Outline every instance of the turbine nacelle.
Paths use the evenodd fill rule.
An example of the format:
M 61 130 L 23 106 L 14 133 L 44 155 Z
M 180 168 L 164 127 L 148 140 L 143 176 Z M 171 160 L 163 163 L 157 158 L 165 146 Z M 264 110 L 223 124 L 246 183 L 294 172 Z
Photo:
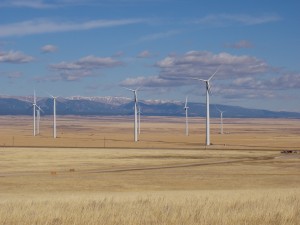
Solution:
M 215 75 L 219 70 L 221 66 L 219 66 L 215 72 L 206 80 L 207 79 L 193 78 L 191 79 L 202 81 L 206 83 L 206 89 L 207 91 L 208 89 L 209 93 L 211 88 L 210 81 Z
M 137 103 L 138 102 L 137 93 L 137 92 L 140 88 L 140 87 L 136 89 L 132 89 L 124 87 L 126 89 L 133 92 L 134 94 L 134 102 Z
M 222 114 L 226 111 L 222 111 L 217 107 L 215 108 Z

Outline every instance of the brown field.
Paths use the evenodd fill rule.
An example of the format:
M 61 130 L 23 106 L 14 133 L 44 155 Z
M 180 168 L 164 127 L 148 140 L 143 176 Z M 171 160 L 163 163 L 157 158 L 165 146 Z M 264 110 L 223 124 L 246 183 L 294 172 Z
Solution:
M 220 135 L 218 120 L 212 119 L 211 146 L 205 147 L 204 118 L 190 118 L 190 137 L 184 136 L 184 118 L 152 117 L 143 118 L 139 143 L 133 143 L 132 117 L 59 117 L 57 129 L 58 138 L 54 140 L 51 136 L 51 117 L 42 117 L 40 136 L 32 137 L 32 128 L 31 117 L 1 117 L 0 119 L 0 194 L 0 224 L 119 224 L 129 225 L 144 224 L 208 224 L 213 225 L 228 224 L 266 224 L 270 225 L 293 224 L 300 224 L 300 152 L 291 154 L 280 154 L 283 149 L 300 150 L 300 120 L 293 119 L 224 119 L 224 135 Z

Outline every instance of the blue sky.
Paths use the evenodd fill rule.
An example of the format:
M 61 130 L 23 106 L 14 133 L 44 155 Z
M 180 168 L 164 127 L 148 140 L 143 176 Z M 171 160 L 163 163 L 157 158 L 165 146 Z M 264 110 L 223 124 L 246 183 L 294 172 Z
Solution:
M 133 94 L 121 87 L 141 88 L 139 99 L 184 100 L 187 94 L 190 101 L 205 102 L 205 85 L 191 78 L 208 78 L 222 65 L 212 81 L 212 92 L 211 103 L 216 103 L 274 110 L 283 110 L 300 112 L 300 4 L 297 0 L 281 1 L 262 0 L 244 1 L 162 0 L 29 0 L 0 0 L 0 95 L 32 95 L 34 88 L 39 96 L 45 96 L 46 91 L 58 96 L 130 96 Z

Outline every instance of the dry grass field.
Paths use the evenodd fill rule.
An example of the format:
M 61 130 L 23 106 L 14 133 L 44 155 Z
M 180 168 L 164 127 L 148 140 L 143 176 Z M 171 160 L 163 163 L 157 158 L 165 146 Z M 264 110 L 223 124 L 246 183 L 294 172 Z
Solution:
M 128 117 L 60 117 L 58 121 L 58 138 L 54 140 L 51 136 L 51 117 L 43 117 L 41 123 L 41 136 L 32 137 L 31 117 L 0 117 L 0 203 L 0 224 L 103 224 L 107 225 L 166 224 L 202 224 L 206 225 L 234 224 L 300 225 L 300 154 L 280 154 L 282 149 L 300 150 L 300 120 L 252 119 L 224 119 L 224 135 L 219 134 L 218 120 L 213 120 L 211 141 L 213 145 L 204 147 L 205 138 L 204 120 L 200 118 L 191 118 L 189 138 L 184 135 L 184 118 L 150 117 L 143 118 L 139 143 L 133 143 L 132 118 Z

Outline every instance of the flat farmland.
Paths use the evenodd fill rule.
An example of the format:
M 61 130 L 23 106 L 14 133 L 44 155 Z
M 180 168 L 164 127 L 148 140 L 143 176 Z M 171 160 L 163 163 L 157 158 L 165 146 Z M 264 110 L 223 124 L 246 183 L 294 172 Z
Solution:
M 293 119 L 224 119 L 224 135 L 219 134 L 219 119 L 212 119 L 211 146 L 205 147 L 205 120 L 201 118 L 190 118 L 190 136 L 185 136 L 184 118 L 156 117 L 144 117 L 142 120 L 140 140 L 137 144 L 133 142 L 133 117 L 60 117 L 58 121 L 58 139 L 52 139 L 51 117 L 43 117 L 40 128 L 41 132 L 40 136 L 32 137 L 32 124 L 31 117 L 0 117 L 1 130 L 0 149 L 0 224 L 183 224 L 300 224 L 300 153 L 280 154 L 281 150 L 300 150 L 300 120 Z
M 62 116 L 57 118 L 57 139 L 52 139 L 52 117 L 48 116 L 42 117 L 40 125 L 40 135 L 33 138 L 33 124 L 32 117 L 20 117 L 2 116 L 0 119 L 1 128 L 0 133 L 0 146 L 18 147 L 84 147 L 107 148 L 155 148 L 188 149 L 205 149 L 205 118 L 189 118 L 189 137 L 185 136 L 185 118 L 169 117 L 142 117 L 141 122 L 141 134 L 137 143 L 133 143 L 133 117 L 78 117 Z M 283 148 L 297 149 L 300 145 L 299 135 L 300 133 L 300 120 L 294 119 L 228 119 L 224 118 L 224 135 L 219 134 L 220 130 L 219 119 L 211 119 L 211 139 L 212 145 L 209 149 L 226 149 L 230 150 L 234 149 L 241 150 L 247 149 L 268 150 L 280 150 Z

